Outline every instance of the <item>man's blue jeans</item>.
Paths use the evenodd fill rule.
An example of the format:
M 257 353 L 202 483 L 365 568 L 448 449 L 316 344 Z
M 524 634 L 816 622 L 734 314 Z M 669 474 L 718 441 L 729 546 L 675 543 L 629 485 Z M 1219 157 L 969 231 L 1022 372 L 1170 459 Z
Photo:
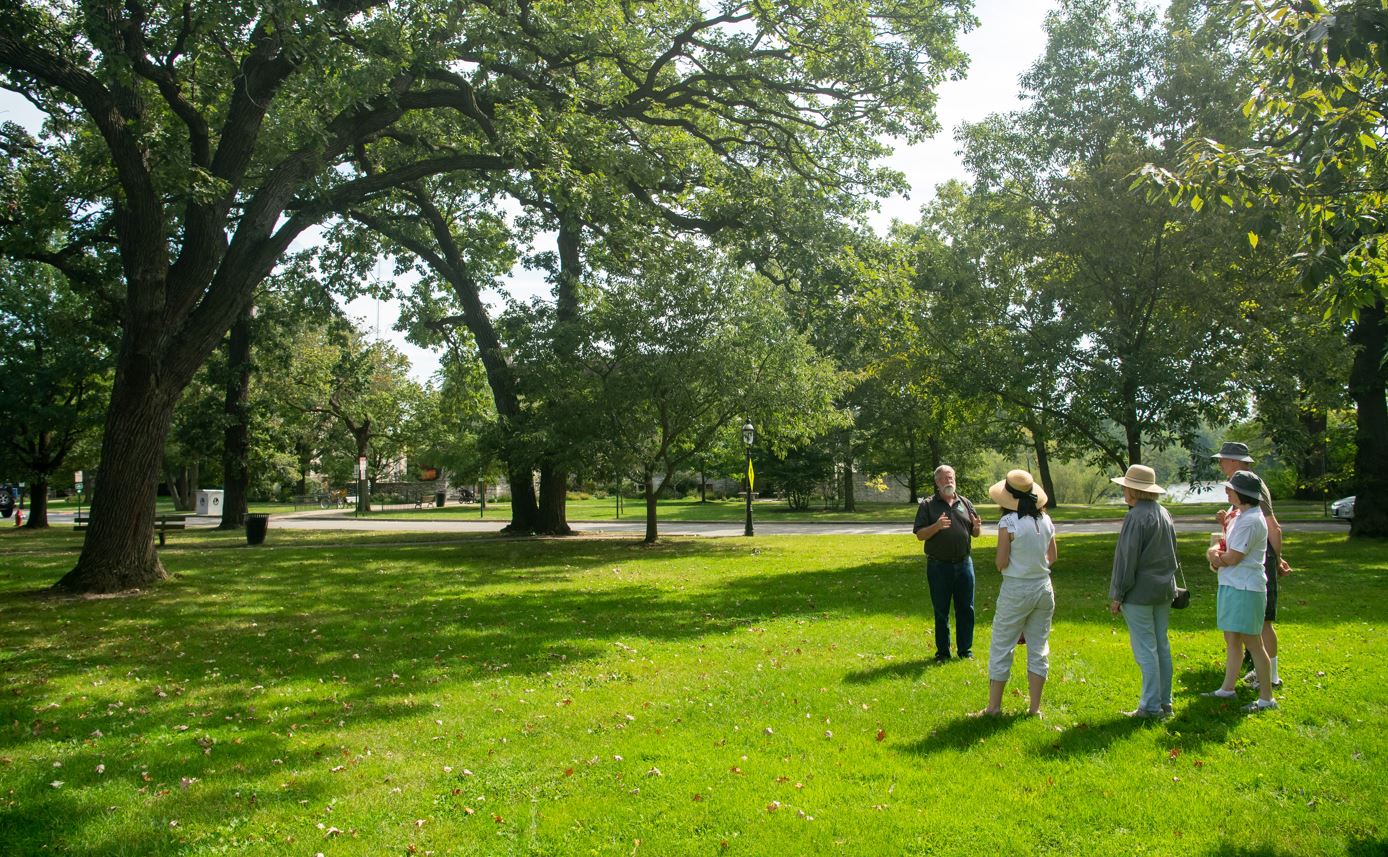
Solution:
M 956 620 L 957 653 L 961 655 L 971 652 L 975 620 L 974 603 L 975 578 L 971 556 L 955 563 L 927 557 L 927 577 L 934 610 L 936 654 L 946 656 L 950 655 L 950 608 L 953 603 Z

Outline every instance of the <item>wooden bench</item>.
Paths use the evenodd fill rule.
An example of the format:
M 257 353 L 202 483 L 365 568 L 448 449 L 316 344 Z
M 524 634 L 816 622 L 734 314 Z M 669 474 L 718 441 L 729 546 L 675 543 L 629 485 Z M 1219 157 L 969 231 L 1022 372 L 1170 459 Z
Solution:
M 160 515 L 155 517 L 155 529 L 158 535 L 160 547 L 166 546 L 166 533 L 170 530 L 181 530 L 186 529 L 186 515 Z M 90 524 L 90 514 L 77 514 L 74 519 L 74 530 L 85 530 Z
M 166 531 L 170 530 L 182 530 L 186 528 L 187 515 L 161 515 L 156 517 L 155 528 L 158 534 L 159 544 L 161 547 L 165 546 Z

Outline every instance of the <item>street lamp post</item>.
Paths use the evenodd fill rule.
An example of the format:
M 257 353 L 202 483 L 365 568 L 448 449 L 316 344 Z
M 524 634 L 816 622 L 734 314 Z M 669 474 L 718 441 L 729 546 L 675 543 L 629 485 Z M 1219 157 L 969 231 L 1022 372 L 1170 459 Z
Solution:
M 750 537 L 754 535 L 754 530 L 752 512 L 752 500 L 754 484 L 754 473 L 752 465 L 752 448 L 755 442 L 755 428 L 749 419 L 742 428 L 742 435 L 746 451 L 746 484 L 747 488 L 746 495 L 746 517 L 744 535 Z

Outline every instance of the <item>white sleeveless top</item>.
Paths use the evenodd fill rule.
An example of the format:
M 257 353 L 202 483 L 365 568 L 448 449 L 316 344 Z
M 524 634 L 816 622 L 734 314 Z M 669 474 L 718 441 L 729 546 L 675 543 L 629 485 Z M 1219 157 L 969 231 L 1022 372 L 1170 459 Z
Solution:
M 1009 563 L 1002 573 L 1004 577 L 1019 579 L 1043 579 L 1050 576 L 1050 567 L 1045 555 L 1055 533 L 1054 523 L 1044 512 L 1040 518 L 1022 517 L 1013 511 L 1003 516 L 999 522 L 999 530 L 1007 529 L 1011 537 Z

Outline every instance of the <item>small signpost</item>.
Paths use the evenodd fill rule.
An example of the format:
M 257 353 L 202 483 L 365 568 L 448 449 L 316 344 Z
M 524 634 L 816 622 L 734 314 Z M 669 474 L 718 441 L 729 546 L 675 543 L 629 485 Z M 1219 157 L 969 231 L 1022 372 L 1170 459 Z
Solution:
M 80 519 L 82 514 L 82 496 L 84 489 L 84 485 L 83 470 L 74 471 L 74 479 L 75 491 L 77 495 L 77 519 Z

